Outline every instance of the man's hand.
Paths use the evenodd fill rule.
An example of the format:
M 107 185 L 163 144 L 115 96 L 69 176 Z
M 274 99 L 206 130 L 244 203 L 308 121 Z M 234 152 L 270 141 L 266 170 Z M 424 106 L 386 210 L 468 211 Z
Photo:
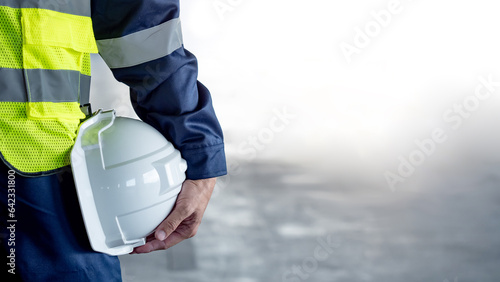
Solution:
M 181 192 L 179 194 L 174 207 L 172 211 L 163 222 L 159 225 L 154 233 L 147 237 L 147 244 L 135 248 L 132 254 L 136 253 L 148 253 L 154 251 L 167 249 L 186 239 L 193 237 L 196 233 L 201 222 L 202 218 L 211 196 L 216 182 L 214 177 L 209 179 L 193 180 L 187 180 L 183 183 Z

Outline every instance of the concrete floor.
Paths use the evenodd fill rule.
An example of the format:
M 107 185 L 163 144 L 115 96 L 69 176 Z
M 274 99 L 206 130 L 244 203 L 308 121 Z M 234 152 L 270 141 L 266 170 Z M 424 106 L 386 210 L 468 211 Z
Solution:
M 416 282 L 500 281 L 500 164 L 489 163 L 469 168 L 433 168 L 440 178 L 426 177 L 422 180 L 415 176 L 414 183 L 426 189 L 392 192 L 385 187 L 375 187 L 363 178 L 343 177 L 331 175 L 321 175 L 305 167 L 269 162 L 241 164 L 240 174 L 220 181 L 198 233 L 195 237 L 168 250 L 144 255 L 127 255 L 121 257 L 123 281 L 237 282 L 280 281 L 349 282 L 353 281 Z

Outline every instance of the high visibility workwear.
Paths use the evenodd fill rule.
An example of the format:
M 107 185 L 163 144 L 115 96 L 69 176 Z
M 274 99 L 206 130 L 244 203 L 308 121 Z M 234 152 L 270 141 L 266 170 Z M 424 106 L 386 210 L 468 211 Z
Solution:
M 0 0 L 0 114 L 0 150 L 3 160 L 20 172 L 34 175 L 56 169 L 69 164 L 69 151 L 73 145 L 79 123 L 84 116 L 80 109 L 81 95 L 88 96 L 90 85 L 90 53 L 97 53 L 90 14 L 90 0 L 70 1 L 70 5 L 54 5 L 53 1 L 12 1 Z
M 215 177 L 226 174 L 223 134 L 214 111 L 210 93 L 197 79 L 197 62 L 195 57 L 183 47 L 178 0 L 148 0 L 134 1 L 112 0 L 0 0 L 0 157 L 7 166 L 2 166 L 1 174 L 5 178 L 9 169 L 16 169 L 16 215 L 26 220 L 16 222 L 16 242 L 22 242 L 16 248 L 16 273 L 25 281 L 51 280 L 78 281 L 121 281 L 118 258 L 92 251 L 88 243 L 78 205 L 75 201 L 73 178 L 66 165 L 70 163 L 70 152 L 75 140 L 82 115 L 77 106 L 89 100 L 90 68 L 89 53 L 95 53 L 96 49 L 111 69 L 115 78 L 129 86 L 132 104 L 140 119 L 155 128 L 177 148 L 187 163 L 186 177 L 192 179 Z M 0 184 L 1 223 L 7 224 L 7 180 Z M 10 247 L 4 243 L 2 250 L 6 259 Z M 135 235 L 125 234 L 124 240 L 136 240 Z M 9 231 L 4 228 L 1 235 L 6 239 Z
M 17 274 L 25 281 L 49 280 L 80 281 L 121 281 L 118 258 L 93 252 L 88 244 L 79 210 L 75 203 L 73 177 L 68 171 L 69 157 L 83 115 L 77 107 L 89 100 L 90 70 L 89 54 L 97 51 L 111 69 L 115 78 L 129 86 L 132 104 L 140 119 L 155 128 L 177 148 L 187 163 L 186 177 L 192 179 L 215 177 L 226 174 L 223 135 L 212 105 L 210 93 L 197 79 L 197 62 L 195 57 L 184 48 L 181 34 L 178 0 L 148 0 L 134 1 L 112 0 L 0 0 L 0 156 L 5 165 L 0 172 L 5 178 L 9 169 L 16 170 L 16 215 L 24 219 L 16 224 L 16 240 L 23 243 L 16 247 Z M 7 224 L 7 181 L 0 185 L 2 211 L 0 221 Z M 9 248 L 6 244 L 1 247 L 5 258 L 8 254 Z M 121 239 L 134 241 L 136 237 L 127 234 Z M 3 228 L 2 235 L 6 239 L 9 231 Z
M 182 159 L 179 151 L 159 132 L 144 122 L 124 117 L 116 117 L 114 111 L 99 112 L 81 125 L 71 156 L 72 168 L 83 217 L 90 242 L 94 250 L 112 255 L 121 255 L 130 253 L 135 247 L 146 244 L 146 238 L 167 216 L 172 209 L 185 179 L 186 162 Z
M 133 1 L 109 0 L 65 0 L 61 1 L 9 0 L 0 0 L 0 157 L 11 168 L 24 175 L 33 176 L 52 173 L 56 169 L 69 164 L 69 152 L 75 140 L 77 128 L 83 115 L 77 107 L 89 100 L 90 64 L 89 53 L 96 52 L 96 44 L 100 55 L 111 69 L 116 79 L 130 87 L 130 97 L 135 111 L 143 121 L 153 126 L 175 145 L 189 165 L 185 175 L 192 180 L 226 175 L 226 167 L 222 132 L 213 108 L 210 93 L 197 79 L 197 60 L 191 53 L 184 49 L 179 14 L 179 0 L 155 0 Z

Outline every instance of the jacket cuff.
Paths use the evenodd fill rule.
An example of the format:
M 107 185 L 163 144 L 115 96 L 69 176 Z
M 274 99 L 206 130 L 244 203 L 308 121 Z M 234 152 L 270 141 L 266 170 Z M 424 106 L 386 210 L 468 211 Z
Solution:
M 191 149 L 181 149 L 181 154 L 187 163 L 187 168 L 186 175 L 187 179 L 193 180 L 210 178 L 222 176 L 227 174 L 226 161 L 224 147 L 224 143 L 219 144 L 206 147 Z

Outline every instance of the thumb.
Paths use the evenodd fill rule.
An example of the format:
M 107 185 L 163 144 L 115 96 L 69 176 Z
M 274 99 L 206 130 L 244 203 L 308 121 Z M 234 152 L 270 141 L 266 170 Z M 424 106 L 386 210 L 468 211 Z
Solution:
M 162 241 L 166 239 L 169 235 L 173 233 L 182 222 L 187 216 L 183 210 L 179 208 L 174 208 L 172 211 L 167 217 L 157 228 L 156 233 L 155 231 L 155 236 L 157 240 Z

